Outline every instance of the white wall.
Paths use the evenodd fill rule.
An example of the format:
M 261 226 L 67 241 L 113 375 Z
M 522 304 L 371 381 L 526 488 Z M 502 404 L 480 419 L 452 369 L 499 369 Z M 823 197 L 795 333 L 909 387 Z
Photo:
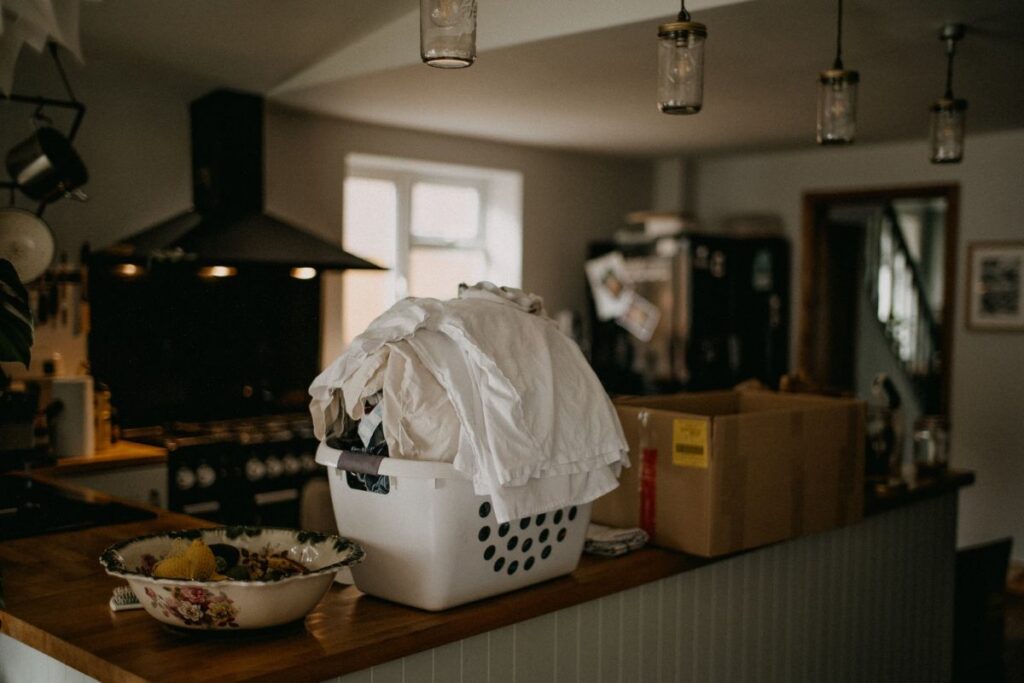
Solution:
M 104 247 L 129 234 L 192 206 L 187 104 L 206 90 L 207 84 L 181 78 L 143 64 L 109 63 L 100 58 L 89 58 L 84 68 L 66 54 L 63 60 L 76 95 L 88 108 L 74 145 L 88 168 L 90 179 L 84 189 L 91 198 L 86 204 L 62 200 L 47 208 L 45 217 L 57 237 L 58 250 L 64 250 L 75 261 L 82 242 L 88 241 L 94 249 Z M 14 91 L 20 94 L 64 98 L 64 93 L 51 61 L 25 48 L 18 63 Z M 34 107 L 0 100 L 0 152 L 4 152 L 32 132 L 29 119 Z M 60 131 L 67 132 L 71 117 L 58 109 L 46 109 Z M 35 208 L 21 197 L 18 204 L 26 208 Z
M 1024 240 L 1024 178 L 1021 174 L 1024 151 L 1024 130 L 968 136 L 965 159 L 961 165 L 939 166 L 930 164 L 925 140 L 877 145 L 856 145 L 845 149 L 815 148 L 792 152 L 709 158 L 700 161 L 695 182 L 699 216 L 710 225 L 729 213 L 773 211 L 781 215 L 793 242 L 796 268 L 793 283 L 799 283 L 801 195 L 808 191 L 954 182 L 960 183 L 961 199 L 957 260 L 951 409 L 953 465 L 976 471 L 978 483 L 963 492 L 959 536 L 962 546 L 1012 534 L 1015 540 L 1014 558 L 1024 559 L 1024 333 L 978 333 L 964 328 L 966 245 L 972 241 L 998 239 Z M 794 328 L 798 313 L 794 301 Z
M 523 287 L 544 297 L 548 311 L 571 308 L 582 311 L 586 301 L 583 265 L 587 241 L 607 237 L 622 224 L 625 213 L 650 206 L 652 177 L 651 162 L 503 144 L 352 122 L 310 114 L 281 106 L 268 107 L 266 159 L 267 208 L 271 212 L 315 231 L 323 237 L 340 242 L 342 226 L 342 182 L 348 153 L 363 153 L 518 171 L 523 174 Z
M 64 251 L 72 263 L 77 262 L 82 243 L 88 242 L 93 249 L 103 248 L 128 235 L 192 206 L 187 104 L 209 86 L 142 64 L 111 63 L 88 55 L 85 67 L 66 54 L 63 60 L 76 96 L 88 109 L 74 145 L 87 166 L 90 178 L 83 188 L 91 198 L 85 204 L 63 199 L 47 208 L 44 217 L 54 233 L 58 255 Z M 41 372 L 41 361 L 57 351 L 62 352 L 66 372 L 77 373 L 86 356 L 85 337 L 52 323 L 37 327 L 33 355 L 33 372 Z M 65 94 L 51 60 L 23 47 L 16 71 L 14 93 L 64 99 Z M 0 100 L 0 155 L 31 134 L 33 106 Z M 72 117 L 67 111 L 49 107 L 45 111 L 59 130 L 67 134 Z M 37 205 L 18 194 L 17 205 L 34 211 Z M 25 373 L 20 365 L 4 364 L 8 372 L 17 376 Z M 0 200 L 7 205 L 6 191 Z

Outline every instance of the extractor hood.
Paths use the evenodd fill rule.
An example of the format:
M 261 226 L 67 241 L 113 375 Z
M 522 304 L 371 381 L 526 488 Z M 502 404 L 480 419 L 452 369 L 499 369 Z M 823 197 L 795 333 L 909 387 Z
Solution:
M 172 217 L 119 242 L 103 252 L 105 256 L 137 261 L 183 261 L 234 265 L 250 263 L 289 266 L 311 266 L 322 270 L 379 269 L 376 265 L 349 253 L 332 243 L 264 212 L 263 140 L 264 130 L 264 100 L 261 96 L 226 90 L 216 90 L 193 102 L 190 107 L 193 196 L 194 208 Z

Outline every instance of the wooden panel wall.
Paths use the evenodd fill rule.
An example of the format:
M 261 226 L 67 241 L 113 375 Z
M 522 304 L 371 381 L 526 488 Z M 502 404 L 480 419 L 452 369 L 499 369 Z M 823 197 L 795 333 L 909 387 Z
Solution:
M 334 683 L 631 683 L 635 681 L 748 681 L 790 683 L 828 681 L 946 681 L 951 667 L 956 495 L 952 494 L 880 515 L 851 527 L 765 548 L 736 558 L 339 678 Z

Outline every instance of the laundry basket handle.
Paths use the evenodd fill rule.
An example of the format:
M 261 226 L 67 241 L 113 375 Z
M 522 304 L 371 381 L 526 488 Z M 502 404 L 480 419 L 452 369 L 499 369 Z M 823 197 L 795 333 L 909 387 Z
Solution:
M 337 454 L 337 458 L 335 467 L 340 470 L 361 474 L 372 475 L 378 475 L 381 464 L 385 456 L 376 455 L 334 448 L 328 441 L 328 446 Z

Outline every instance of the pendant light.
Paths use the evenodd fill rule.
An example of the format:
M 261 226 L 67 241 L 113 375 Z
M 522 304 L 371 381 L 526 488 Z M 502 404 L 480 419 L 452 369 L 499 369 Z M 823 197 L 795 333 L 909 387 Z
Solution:
M 838 9 L 836 55 L 832 68 L 824 71 L 820 72 L 817 119 L 817 144 L 848 144 L 854 142 L 856 123 L 856 105 L 859 76 L 858 72 L 844 69 L 842 61 L 842 21 L 843 15 L 842 0 L 838 0 Z
M 421 59 L 428 65 L 440 68 L 450 69 L 463 68 L 472 65 L 476 58 L 476 22 L 477 4 L 476 0 L 420 0 L 421 36 Z
M 708 30 L 704 24 L 693 22 L 683 2 L 676 21 L 659 25 L 658 33 L 658 107 L 665 114 L 697 114 L 702 107 L 703 87 L 704 45 Z
M 968 101 L 954 97 L 952 88 L 953 66 L 956 42 L 964 36 L 963 24 L 947 24 L 938 37 L 946 44 L 947 62 L 945 94 L 931 105 L 931 126 L 930 135 L 932 163 L 958 163 L 962 160 L 965 130 L 965 117 Z

